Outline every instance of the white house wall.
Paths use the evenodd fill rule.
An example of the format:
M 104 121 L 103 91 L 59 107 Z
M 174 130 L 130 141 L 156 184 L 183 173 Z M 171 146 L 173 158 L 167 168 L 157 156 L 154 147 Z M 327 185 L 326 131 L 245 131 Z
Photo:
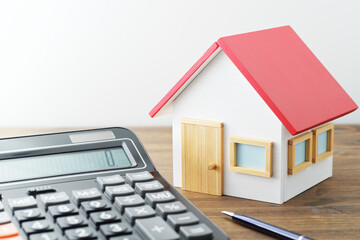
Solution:
M 173 103 L 173 149 L 174 185 L 181 187 L 181 118 L 191 118 L 224 122 L 224 194 L 228 195 L 270 202 L 279 203 L 283 203 L 283 194 L 281 190 L 281 180 L 280 175 L 281 171 L 287 171 L 287 165 L 281 164 L 281 156 L 282 124 L 266 104 L 225 54 L 221 51 Z M 229 171 L 229 140 L 230 136 L 245 137 L 273 141 L 273 177 L 269 178 L 256 176 L 233 172 Z
M 333 156 L 331 156 L 317 163 L 314 163 L 309 167 L 293 175 L 288 175 L 287 172 L 288 167 L 287 161 L 283 161 L 283 173 L 284 179 L 283 183 L 284 195 L 284 201 L 286 201 L 308 189 L 326 179 L 332 176 Z M 296 136 L 292 136 L 287 130 L 284 126 L 282 126 L 283 141 L 283 145 L 282 154 L 283 158 L 287 160 L 288 152 L 287 146 L 288 144 L 288 140 Z

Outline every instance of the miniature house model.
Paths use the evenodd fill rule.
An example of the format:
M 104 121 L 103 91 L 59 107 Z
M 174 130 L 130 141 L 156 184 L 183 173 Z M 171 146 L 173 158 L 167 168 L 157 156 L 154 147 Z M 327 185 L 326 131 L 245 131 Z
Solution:
M 326 179 L 332 176 L 334 131 L 333 124 L 329 122 L 356 110 L 357 106 L 354 102 L 293 30 L 290 26 L 276 28 L 220 38 L 203 55 L 150 112 L 151 118 L 172 110 L 173 120 L 173 153 L 174 185 L 186 190 L 218 195 L 227 195 L 281 204 Z

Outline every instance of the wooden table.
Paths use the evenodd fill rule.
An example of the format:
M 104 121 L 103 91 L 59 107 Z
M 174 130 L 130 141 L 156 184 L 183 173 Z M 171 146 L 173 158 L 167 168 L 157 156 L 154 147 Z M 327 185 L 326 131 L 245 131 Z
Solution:
M 360 239 L 360 125 L 336 125 L 335 130 L 335 145 L 333 177 L 319 184 L 281 205 L 267 203 L 225 196 L 219 197 L 179 190 L 213 221 L 229 235 L 231 239 L 272 239 L 266 236 L 236 224 L 219 212 L 223 210 L 231 211 L 251 216 L 292 231 L 297 232 L 315 239 Z M 135 128 L 130 128 L 137 133 L 158 169 L 172 183 L 172 135 L 170 127 Z M 69 130 L 75 130 L 74 128 L 32 129 L 0 129 L 0 137 L 5 137 L 54 132 Z

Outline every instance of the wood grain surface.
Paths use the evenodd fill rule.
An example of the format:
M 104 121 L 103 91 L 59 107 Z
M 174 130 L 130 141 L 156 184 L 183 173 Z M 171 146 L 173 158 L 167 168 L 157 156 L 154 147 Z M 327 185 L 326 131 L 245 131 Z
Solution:
M 188 199 L 229 235 L 231 239 L 273 239 L 234 223 L 228 218 L 222 215 L 220 211 L 225 210 L 247 215 L 315 239 L 360 239 L 360 125 L 335 125 L 335 132 L 334 168 L 333 177 L 319 184 L 281 205 L 261 202 L 225 196 L 222 197 L 190 192 L 180 190 Z M 130 127 L 140 138 L 157 168 L 168 180 L 172 183 L 172 135 L 170 127 L 153 127 L 149 128 L 139 127 Z M 0 137 L 18 136 L 81 129 L 79 128 L 43 128 L 39 129 L 19 128 L 0 128 Z

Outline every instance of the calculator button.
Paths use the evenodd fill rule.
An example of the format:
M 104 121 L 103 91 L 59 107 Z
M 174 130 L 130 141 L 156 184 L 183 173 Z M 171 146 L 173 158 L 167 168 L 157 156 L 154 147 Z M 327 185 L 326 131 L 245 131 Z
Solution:
M 171 240 L 180 239 L 180 236 L 161 218 L 157 216 L 156 217 L 144 219 L 139 219 L 135 221 L 135 228 L 140 234 L 140 235 L 146 239 L 167 240 Z
M 122 213 L 123 213 L 126 207 L 132 207 L 144 205 L 145 203 L 144 199 L 139 196 L 140 195 L 135 194 L 135 195 L 126 196 L 122 197 L 116 197 L 115 200 L 115 207 Z
M 73 198 L 77 205 L 81 205 L 79 204 L 84 201 L 88 201 L 92 200 L 101 199 L 101 195 L 102 193 L 96 188 L 91 188 L 89 189 L 77 190 L 73 190 L 72 193 Z
M 67 229 L 77 227 L 87 226 L 87 221 L 83 216 L 77 215 L 75 215 L 73 216 L 60 217 L 57 219 L 57 223 L 61 230 Z
M 155 180 L 156 181 L 146 182 L 135 183 L 135 191 L 140 195 L 143 197 L 145 196 L 145 193 L 154 192 L 164 191 L 164 187 L 159 181 Z
M 81 204 L 81 208 L 87 215 L 93 212 L 99 211 L 110 210 L 111 208 L 111 206 L 104 200 L 92 200 L 94 201 L 82 202 Z
M 138 236 L 134 235 L 125 235 L 127 236 L 123 236 L 113 237 L 109 239 L 111 240 L 141 240 Z
M 175 199 L 174 195 L 168 191 L 164 191 L 160 192 L 152 193 L 148 193 L 145 195 L 145 199 L 146 203 L 147 203 L 153 207 L 158 203 L 164 203 L 174 201 Z
M 102 224 L 107 223 L 117 222 L 121 220 L 121 217 L 117 212 L 113 211 L 106 211 L 102 212 L 90 213 L 90 218 L 93 224 L 98 227 L 98 226 Z
M 36 220 L 38 221 L 24 222 L 22 225 L 22 227 L 25 233 L 29 235 L 30 234 L 38 232 L 44 232 L 53 230 L 54 229 L 50 226 L 48 221 L 46 220 Z
M 97 177 L 96 181 L 99 187 L 102 191 L 104 191 L 106 186 L 111 186 L 124 184 L 125 182 L 125 181 L 121 176 L 117 174 L 117 175 L 108 176 L 102 177 Z
M 148 205 L 144 205 L 146 206 L 135 207 L 131 207 L 125 208 L 125 218 L 132 224 L 134 224 L 135 220 L 139 218 L 146 218 L 155 216 L 156 214 L 153 208 L 152 208 Z
M 177 214 L 169 215 L 167 218 L 167 223 L 171 226 L 177 231 L 178 231 L 180 226 L 194 225 L 195 224 L 199 223 L 199 219 L 191 212 L 186 212 L 188 213 Z
M 0 224 L 8 223 L 12 220 L 11 219 L 8 213 L 4 212 L 0 212 Z
M 74 205 L 72 204 L 60 204 L 62 205 L 51 206 L 48 208 L 48 212 L 49 212 L 51 217 L 55 220 L 57 217 L 64 216 L 73 215 L 78 213 L 78 211 Z
M 2 202 L 0 200 L 0 212 L 4 211 L 4 206 Z
M 204 224 L 196 224 L 198 225 L 186 226 L 182 226 L 179 231 L 180 235 L 185 239 L 196 239 L 202 240 L 213 239 L 212 234 L 212 230 L 209 228 Z
M 45 232 L 47 233 L 34 234 L 30 236 L 30 240 L 58 240 L 58 238 L 56 234 L 57 233 L 51 232 Z
M 56 192 L 56 189 L 52 187 L 49 185 L 43 185 L 45 186 L 40 186 L 32 187 L 27 189 L 27 194 L 30 195 L 34 196 L 40 194 L 55 192 Z
M 68 240 L 72 240 L 87 239 L 85 240 L 97 239 L 95 232 L 91 228 L 87 227 L 82 227 L 84 228 L 79 228 L 68 230 L 65 231 L 65 234 Z
M 123 185 L 113 186 L 109 186 L 105 188 L 105 194 L 110 200 L 114 201 L 114 198 L 118 196 L 121 196 L 130 195 L 134 194 L 134 190 L 129 184 L 125 184 Z
M 126 181 L 132 186 L 134 186 L 136 182 L 141 182 L 150 181 L 154 179 L 154 178 L 149 172 L 145 171 L 144 172 L 128 173 L 126 175 Z
M 59 192 L 57 193 L 52 193 L 39 195 L 40 201 L 46 210 L 49 206 L 53 205 L 56 205 L 70 202 L 70 199 L 68 195 L 64 192 Z
M 34 197 L 32 196 L 28 196 L 26 197 L 18 198 L 8 199 L 8 203 L 10 208 L 12 211 L 13 212 L 16 210 L 21 209 L 35 207 L 37 206 L 37 203 Z
M 16 219 L 19 223 L 21 223 L 25 221 L 37 219 L 44 219 L 45 217 L 45 216 L 39 209 L 35 208 L 33 209 L 26 209 L 17 211 L 16 210 L 14 214 Z
M 0 225 L 0 238 L 7 238 L 11 237 L 19 235 L 18 234 L 18 230 L 14 224 L 12 223 L 6 223 L 8 224 L 4 224 Z
M 123 222 L 119 223 L 113 223 L 101 225 L 100 228 L 101 233 L 107 238 L 114 236 L 122 235 L 131 233 L 132 231 L 131 227 L 126 222 Z
M 179 201 L 175 201 L 175 202 L 166 203 L 158 204 L 156 206 L 156 213 L 166 219 L 167 215 L 172 214 L 174 214 L 186 212 L 187 208 Z

